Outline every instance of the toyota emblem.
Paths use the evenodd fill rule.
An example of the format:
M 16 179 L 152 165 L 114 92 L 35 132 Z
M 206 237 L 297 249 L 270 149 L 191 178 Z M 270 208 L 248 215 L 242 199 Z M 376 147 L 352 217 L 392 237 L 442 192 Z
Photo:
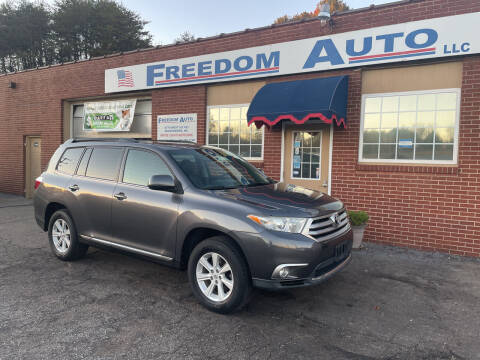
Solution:
M 340 221 L 339 222 L 339 218 L 338 213 L 334 213 L 336 214 L 331 215 L 329 218 L 332 223 L 333 226 L 336 227 L 338 226 Z

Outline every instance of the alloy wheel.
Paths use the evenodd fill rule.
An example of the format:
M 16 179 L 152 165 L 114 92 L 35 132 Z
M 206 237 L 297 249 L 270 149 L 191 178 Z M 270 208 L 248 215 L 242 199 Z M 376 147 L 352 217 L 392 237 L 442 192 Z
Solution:
M 202 292 L 210 301 L 217 302 L 223 302 L 230 296 L 233 290 L 234 282 L 233 273 L 230 265 L 223 256 L 215 252 L 209 252 L 202 255 L 199 259 L 196 266 L 196 280 L 199 287 Z
M 54 223 L 52 229 L 52 238 L 55 248 L 59 253 L 64 254 L 67 252 L 70 247 L 71 243 L 71 235 L 69 226 L 67 222 L 63 219 L 59 218 Z

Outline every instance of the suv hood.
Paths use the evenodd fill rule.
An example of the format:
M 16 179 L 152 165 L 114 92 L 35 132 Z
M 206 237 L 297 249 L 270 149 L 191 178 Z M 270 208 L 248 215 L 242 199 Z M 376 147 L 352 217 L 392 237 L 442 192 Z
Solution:
M 319 191 L 307 189 L 303 187 L 285 183 L 276 183 L 267 185 L 229 189 L 218 191 L 214 191 L 218 196 L 248 205 L 260 215 L 300 217 L 315 217 L 329 214 L 343 208 L 343 203 Z

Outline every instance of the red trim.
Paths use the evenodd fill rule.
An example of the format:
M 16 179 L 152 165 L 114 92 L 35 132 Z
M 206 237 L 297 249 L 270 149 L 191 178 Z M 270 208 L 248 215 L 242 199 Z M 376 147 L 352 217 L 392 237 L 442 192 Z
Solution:
M 190 80 L 194 79 L 211 78 L 230 75 L 235 75 L 253 73 L 266 71 L 277 70 L 280 68 L 278 67 L 271 67 L 273 68 L 257 69 L 249 70 L 236 72 L 232 72 L 216 74 L 208 75 L 196 76 L 184 78 L 178 78 L 167 80 L 159 81 L 155 81 L 155 85 L 165 83 L 180 81 Z
M 264 192 L 254 192 L 250 191 L 246 188 L 239 188 L 240 192 L 243 192 L 254 195 L 259 195 L 263 197 L 267 197 L 272 199 L 275 200 L 286 201 L 295 204 L 310 204 L 307 202 L 300 202 L 278 196 L 278 197 L 267 194 Z
M 408 54 L 425 52 L 434 51 L 437 49 L 434 46 L 433 48 L 429 48 L 416 50 L 405 51 L 399 52 L 386 53 L 384 54 L 370 55 L 354 57 L 349 58 L 349 61 L 364 59 L 380 58 L 385 57 L 400 55 L 404 55 Z
M 338 127 L 343 124 L 344 129 L 346 127 L 346 123 L 344 118 L 338 119 L 334 113 L 331 118 L 328 118 L 321 113 L 311 113 L 307 115 L 302 119 L 298 119 L 294 116 L 290 114 L 286 115 L 279 115 L 276 119 L 272 121 L 267 118 L 263 116 L 258 116 L 252 117 L 248 122 L 248 126 L 255 122 L 257 128 L 261 127 L 262 123 L 264 123 L 269 126 L 272 126 L 276 124 L 280 121 L 284 119 L 288 119 L 297 124 L 303 124 L 312 118 L 320 118 L 324 122 L 331 125 L 334 119 Z

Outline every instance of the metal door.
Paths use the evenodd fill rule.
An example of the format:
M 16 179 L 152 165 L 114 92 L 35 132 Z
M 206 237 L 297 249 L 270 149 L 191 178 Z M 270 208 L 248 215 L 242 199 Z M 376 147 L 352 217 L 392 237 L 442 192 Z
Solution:
M 31 136 L 27 136 L 25 141 L 26 151 L 25 181 L 25 194 L 26 198 L 31 198 L 33 195 L 35 180 L 37 177 L 41 175 L 41 144 L 42 142 L 41 137 Z

